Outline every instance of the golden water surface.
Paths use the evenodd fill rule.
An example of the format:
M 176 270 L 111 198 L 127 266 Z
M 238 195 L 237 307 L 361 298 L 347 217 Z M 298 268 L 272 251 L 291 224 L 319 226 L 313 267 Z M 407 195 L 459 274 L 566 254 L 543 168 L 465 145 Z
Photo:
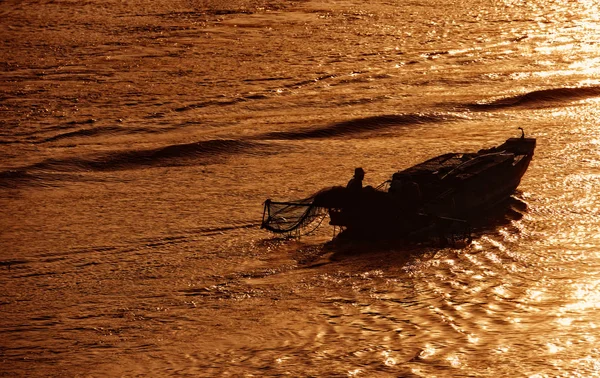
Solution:
M 600 195 L 600 82 L 599 14 L 596 2 L 536 0 L 375 1 L 342 0 L 274 1 L 0 1 L 0 285 L 0 376 L 304 376 L 367 377 L 600 377 Z M 366 169 L 366 184 L 378 185 L 394 172 L 444 152 L 486 149 L 518 135 L 517 126 L 538 140 L 534 158 L 515 195 L 522 206 L 481 232 L 467 246 L 353 244 L 337 248 L 329 243 L 333 230 L 325 224 L 316 234 L 298 239 L 279 239 L 258 228 L 264 199 L 301 199 L 326 186 L 345 184 L 357 165 Z

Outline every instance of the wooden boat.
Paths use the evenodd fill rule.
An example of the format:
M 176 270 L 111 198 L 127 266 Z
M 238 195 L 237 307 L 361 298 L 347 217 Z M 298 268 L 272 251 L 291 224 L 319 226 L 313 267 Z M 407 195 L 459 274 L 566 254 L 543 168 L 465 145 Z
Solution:
M 277 233 L 289 233 L 307 227 L 320 217 L 326 214 L 330 216 L 330 224 L 341 228 L 346 235 L 383 238 L 420 238 L 431 233 L 450 232 L 466 232 L 471 221 L 486 216 L 488 210 L 508 199 L 518 186 L 532 159 L 536 144 L 535 138 L 527 138 L 523 132 L 520 138 L 510 138 L 499 146 L 472 153 L 449 153 L 438 156 L 393 174 L 392 179 L 375 188 L 367 187 L 357 190 L 338 186 L 325 189 L 310 197 L 299 201 L 282 202 L 266 201 L 263 216 L 262 227 Z

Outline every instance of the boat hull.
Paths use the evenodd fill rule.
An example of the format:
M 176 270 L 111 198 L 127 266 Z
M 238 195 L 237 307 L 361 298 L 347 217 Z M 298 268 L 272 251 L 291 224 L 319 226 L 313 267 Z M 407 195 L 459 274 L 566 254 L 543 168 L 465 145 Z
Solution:
M 504 202 L 511 196 L 519 185 L 532 159 L 535 146 L 535 138 L 512 138 L 498 147 L 474 153 L 442 155 L 395 174 L 389 191 L 378 190 L 368 187 L 359 192 L 351 192 L 347 188 L 337 187 L 323 193 L 315 198 L 315 205 L 328 208 L 332 225 L 345 229 L 347 234 L 381 238 L 408 238 L 428 232 L 444 232 L 444 229 L 457 229 L 468 228 L 468 224 L 486 217 L 491 209 Z
M 511 138 L 499 146 L 474 152 L 443 154 L 393 174 L 392 179 L 377 188 L 347 188 L 339 186 L 325 189 L 310 197 L 301 200 L 284 202 L 266 201 L 264 206 L 262 227 L 276 233 L 287 234 L 296 233 L 321 219 L 324 213 L 328 213 L 331 225 L 338 226 L 344 230 L 344 234 L 363 237 L 412 239 L 426 237 L 432 233 L 436 234 L 467 232 L 471 223 L 488 216 L 491 209 L 508 200 L 519 185 L 532 160 L 537 140 L 523 137 Z

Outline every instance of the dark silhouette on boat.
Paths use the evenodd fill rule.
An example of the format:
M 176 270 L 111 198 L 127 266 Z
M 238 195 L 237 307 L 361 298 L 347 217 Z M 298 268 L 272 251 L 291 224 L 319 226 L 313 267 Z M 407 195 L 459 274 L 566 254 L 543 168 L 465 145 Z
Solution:
M 292 234 L 308 228 L 328 215 L 331 225 L 341 228 L 343 237 L 387 239 L 420 240 L 436 237 L 443 238 L 469 238 L 471 225 L 489 217 L 495 209 L 508 201 L 518 186 L 532 159 L 536 144 L 536 138 L 526 138 L 522 129 L 522 134 L 520 138 L 510 138 L 499 146 L 472 153 L 449 153 L 438 156 L 393 174 L 392 179 L 375 188 L 367 187 L 359 189 L 339 186 L 324 189 L 312 196 L 299 201 L 279 202 L 268 200 L 265 203 L 261 227 L 276 233 Z

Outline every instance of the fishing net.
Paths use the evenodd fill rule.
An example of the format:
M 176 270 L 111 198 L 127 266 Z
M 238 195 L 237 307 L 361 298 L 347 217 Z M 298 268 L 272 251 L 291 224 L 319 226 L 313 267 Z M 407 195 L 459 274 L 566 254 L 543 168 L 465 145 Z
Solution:
M 275 233 L 285 234 L 295 232 L 299 233 L 308 228 L 312 225 L 316 224 L 315 229 L 319 225 L 327 214 L 327 209 L 319 206 L 315 206 L 314 202 L 315 194 L 314 196 L 299 200 L 283 202 L 272 201 L 269 199 L 265 201 L 263 216 L 261 227 Z
M 325 188 L 309 197 L 299 200 L 281 202 L 273 201 L 269 199 L 265 201 L 261 227 L 275 233 L 286 234 L 294 233 L 298 234 L 302 233 L 306 234 L 310 233 L 316 229 L 327 215 L 334 216 L 336 210 L 347 208 L 347 206 L 355 200 L 354 196 L 348 192 L 346 188 L 341 186 L 335 186 L 333 187 Z M 364 193 L 369 196 L 374 193 L 385 193 L 380 189 L 389 187 L 389 181 L 385 181 L 375 190 L 372 188 Z M 309 227 L 313 227 L 310 231 L 306 231 Z M 335 211 L 330 215 L 329 210 Z

